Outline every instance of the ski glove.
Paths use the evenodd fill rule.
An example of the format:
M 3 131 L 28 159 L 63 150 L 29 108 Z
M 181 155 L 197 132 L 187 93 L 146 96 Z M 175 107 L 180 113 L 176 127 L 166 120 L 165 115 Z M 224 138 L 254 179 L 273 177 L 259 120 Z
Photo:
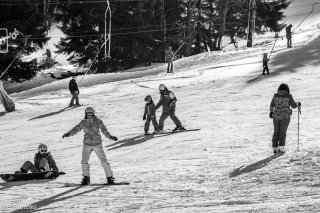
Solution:
M 70 133 L 65 133 L 62 137 L 62 138 L 67 137 L 71 136 L 70 135 Z
M 54 177 L 54 173 L 50 171 L 43 176 L 48 179 L 49 178 L 53 178 Z
M 146 120 L 146 116 L 143 116 L 143 121 Z
M 301 107 L 301 102 L 298 102 L 298 107 Z
M 272 118 L 273 118 L 273 112 L 270 112 L 269 117 Z
M 115 141 L 117 141 L 119 139 L 115 136 L 110 136 L 110 140 L 111 139 Z

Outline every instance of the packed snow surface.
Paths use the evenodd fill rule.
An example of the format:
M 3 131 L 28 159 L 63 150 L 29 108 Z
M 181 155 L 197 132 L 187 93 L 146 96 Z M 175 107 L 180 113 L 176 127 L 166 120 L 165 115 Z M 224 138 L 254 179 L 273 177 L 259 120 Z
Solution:
M 0 163 L 1 173 L 11 173 L 19 169 L 24 161 L 33 159 L 39 143 L 47 144 L 60 170 L 67 173 L 54 180 L 28 181 L 7 183 L 0 181 L 0 212 L 169 212 L 219 212 L 320 212 L 320 166 L 319 129 L 320 115 L 319 98 L 320 84 L 319 61 L 320 41 L 320 30 L 298 32 L 294 37 L 293 43 L 294 48 L 287 49 L 285 39 L 278 41 L 269 65 L 271 75 L 259 77 L 262 72 L 262 52 L 271 50 L 273 43 L 248 49 L 243 49 L 217 53 L 212 52 L 178 60 L 175 64 L 176 69 L 174 74 L 166 74 L 164 65 L 149 70 L 110 74 L 88 75 L 82 81 L 80 76 L 77 81 L 80 85 L 80 101 L 84 106 L 71 109 L 64 109 L 69 103 L 68 79 L 57 81 L 29 90 L 11 95 L 16 104 L 17 111 L 6 114 L 0 106 L 0 140 L 1 148 Z M 130 185 L 108 187 L 96 185 L 82 187 L 73 185 L 81 182 L 81 157 L 83 133 L 62 140 L 62 135 L 83 119 L 86 106 L 93 106 L 97 115 L 107 126 L 111 134 L 120 139 L 116 142 L 103 138 L 103 146 L 117 182 L 128 181 Z M 174 92 L 178 100 L 176 114 L 187 129 L 202 128 L 198 131 L 165 135 L 143 136 L 143 123 L 144 97 L 150 93 L 156 103 L 159 99 L 158 86 L 161 82 Z M 302 113 L 299 118 L 300 138 L 300 152 L 297 151 L 298 127 L 298 112 L 294 109 L 287 135 L 286 154 L 277 158 L 272 157 L 271 139 L 273 132 L 272 120 L 268 117 L 270 102 L 279 85 L 283 82 L 287 83 L 295 100 L 302 102 Z M 91 182 L 94 184 L 107 182 L 102 167 L 96 155 L 92 153 L 90 161 L 91 169 Z M 173 129 L 174 125 L 169 118 L 165 124 L 165 129 Z M 162 113 L 158 109 L 157 118 Z

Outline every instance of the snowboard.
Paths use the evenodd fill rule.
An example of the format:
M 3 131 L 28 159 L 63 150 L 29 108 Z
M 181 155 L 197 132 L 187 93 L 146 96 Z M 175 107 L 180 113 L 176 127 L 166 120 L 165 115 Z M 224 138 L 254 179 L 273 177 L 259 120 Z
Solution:
M 11 174 L 0 174 L 1 179 L 7 182 L 20 181 L 34 180 L 39 179 L 52 179 L 56 178 L 61 175 L 62 175 L 66 174 L 63 172 L 59 172 L 58 175 L 51 178 L 46 178 L 45 175 L 50 171 L 45 171 L 47 172 L 29 173 Z
M 75 183 L 66 183 L 62 186 L 65 187 L 70 187 L 85 186 L 83 187 L 88 186 L 115 186 L 124 185 L 128 185 L 131 183 L 127 182 L 117 182 L 113 184 L 101 183 L 96 183 L 85 185 L 83 185 Z
M 184 130 L 172 131 L 166 131 L 155 133 L 155 135 L 160 134 L 173 134 L 187 132 L 194 131 L 198 131 L 201 129 L 199 128 L 197 129 L 188 129 Z

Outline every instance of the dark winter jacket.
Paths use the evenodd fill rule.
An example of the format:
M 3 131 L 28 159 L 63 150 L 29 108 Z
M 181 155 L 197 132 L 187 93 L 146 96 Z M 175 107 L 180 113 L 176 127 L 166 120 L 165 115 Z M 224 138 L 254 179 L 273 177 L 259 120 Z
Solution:
M 59 170 L 54 159 L 53 158 L 50 152 L 46 153 L 42 153 L 38 152 L 37 154 L 36 152 L 34 159 L 34 163 L 35 167 L 39 169 L 39 166 L 40 162 L 43 158 L 47 159 L 50 170 L 56 171 L 60 171 Z
M 290 105 L 292 108 L 296 108 L 298 107 L 298 103 L 295 102 L 291 94 L 290 94 L 285 90 L 278 90 L 278 91 L 274 96 L 271 102 L 270 107 L 270 111 L 273 112 L 273 118 L 277 120 L 288 119 L 290 119 L 290 117 L 292 114 L 292 109 L 290 109 Z
M 287 39 L 291 39 L 292 35 L 291 28 L 291 26 L 287 26 L 289 27 L 286 27 L 286 37 Z
M 77 84 L 75 79 L 71 79 L 69 83 L 69 89 L 71 93 L 77 91 L 79 93 L 78 85 Z
M 94 117 L 90 123 L 90 119 L 85 119 L 83 120 L 71 130 L 68 132 L 71 136 L 76 134 L 82 130 L 85 132 L 83 141 L 84 145 L 93 146 L 101 145 L 102 141 L 101 134 L 100 136 L 100 131 L 108 138 L 112 137 L 111 136 L 103 122 L 99 119 L 95 117 Z
M 174 94 L 174 93 L 170 91 L 166 88 L 165 88 L 164 92 L 161 94 L 160 99 L 157 105 L 156 106 L 156 111 L 162 104 L 163 110 L 163 112 L 174 112 L 175 108 L 175 106 L 177 99 Z
M 156 116 L 156 110 L 155 105 L 153 101 L 149 102 L 151 103 L 146 103 L 145 107 L 144 116 L 142 117 L 151 116 Z

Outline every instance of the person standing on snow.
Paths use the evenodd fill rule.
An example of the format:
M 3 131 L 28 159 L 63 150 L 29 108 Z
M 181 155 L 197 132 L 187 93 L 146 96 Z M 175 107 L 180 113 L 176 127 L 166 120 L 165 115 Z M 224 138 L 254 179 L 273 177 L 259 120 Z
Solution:
M 174 54 L 172 50 L 172 48 L 173 47 L 169 46 L 168 47 L 165 51 L 165 60 L 168 64 L 167 71 L 167 73 L 173 73 L 173 62 Z
M 292 25 L 291 24 L 287 27 L 286 28 L 286 33 L 287 43 L 287 47 L 290 48 L 292 47 L 292 30 L 291 32 Z
M 178 118 L 176 117 L 175 112 L 177 98 L 175 97 L 174 93 L 168 90 L 164 84 L 160 84 L 159 87 L 160 94 L 160 99 L 157 105 L 156 106 L 156 110 L 161 106 L 163 107 L 163 111 L 159 121 L 159 127 L 160 131 L 163 131 L 164 123 L 165 120 L 170 116 L 171 120 L 172 119 L 176 126 L 172 131 L 185 130 Z
M 69 107 L 76 106 L 80 106 L 79 101 L 78 94 L 79 96 L 79 90 L 78 86 L 76 82 L 76 78 L 77 77 L 73 76 L 69 83 L 69 90 L 72 96 L 69 106 Z M 74 100 L 76 100 L 76 104 L 74 104 Z
M 272 140 L 272 145 L 275 156 L 277 154 L 284 154 L 285 152 L 284 146 L 285 148 L 286 133 L 290 122 L 290 118 L 292 114 L 292 110 L 290 107 L 294 108 L 301 107 L 301 103 L 299 102 L 295 102 L 290 92 L 289 88 L 287 84 L 281 84 L 278 89 L 277 93 L 274 96 L 271 102 L 270 107 L 270 113 L 268 117 L 273 118 L 274 132 Z
M 268 61 L 269 61 L 268 57 L 268 53 L 263 53 L 263 71 L 262 75 L 265 75 L 265 71 L 267 71 L 267 75 L 269 75 Z
M 145 135 L 149 135 L 148 131 L 149 131 L 150 122 L 152 121 L 154 128 L 154 134 L 159 132 L 159 128 L 158 123 L 156 119 L 156 112 L 155 105 L 153 101 L 151 96 L 149 95 L 147 95 L 144 100 L 148 103 L 145 104 L 145 109 L 143 117 L 143 120 L 146 120 L 144 127 Z
M 31 161 L 27 161 L 21 166 L 20 170 L 15 172 L 15 174 L 28 173 L 29 170 L 33 173 L 50 171 L 43 177 L 48 178 L 53 178 L 59 176 L 59 170 L 50 152 L 48 152 L 48 147 L 44 144 L 40 144 L 38 147 L 38 151 L 35 155 L 34 160 L 34 165 Z
M 107 180 L 107 184 L 114 184 L 113 172 L 112 171 L 109 163 L 108 162 L 102 146 L 102 141 L 100 131 L 108 138 L 117 141 L 117 137 L 110 135 L 106 127 L 102 121 L 95 116 L 95 110 L 91 107 L 87 107 L 85 110 L 85 119 L 81 121 L 81 122 L 68 132 L 63 135 L 62 138 L 67 137 L 73 136 L 82 130 L 84 131 L 83 148 L 82 155 L 82 160 L 81 162 L 82 166 L 83 178 L 80 185 L 86 185 L 90 184 L 89 164 L 89 160 L 91 152 L 94 151 L 97 155 L 101 163 L 106 175 Z

